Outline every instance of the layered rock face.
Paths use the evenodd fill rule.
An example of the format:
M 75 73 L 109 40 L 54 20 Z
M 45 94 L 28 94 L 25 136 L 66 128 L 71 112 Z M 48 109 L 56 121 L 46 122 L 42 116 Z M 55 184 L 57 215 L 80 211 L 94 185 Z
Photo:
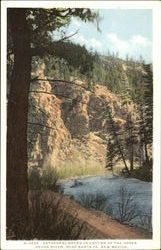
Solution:
M 95 86 L 93 90 L 89 91 L 83 87 L 82 82 L 75 82 L 71 83 L 62 81 L 48 81 L 43 74 L 43 68 L 37 72 L 37 80 L 32 82 L 31 83 L 29 99 L 28 132 L 28 150 L 29 166 L 36 166 L 41 167 L 45 164 L 52 166 L 57 166 L 69 163 L 74 163 L 83 161 L 89 164 L 93 162 L 97 164 L 105 165 L 106 147 L 106 142 L 100 135 L 107 134 L 108 121 L 106 116 L 107 108 L 107 103 L 110 105 L 115 121 L 118 126 L 124 126 L 126 118 L 125 110 L 123 108 L 119 99 L 104 86 L 99 85 Z

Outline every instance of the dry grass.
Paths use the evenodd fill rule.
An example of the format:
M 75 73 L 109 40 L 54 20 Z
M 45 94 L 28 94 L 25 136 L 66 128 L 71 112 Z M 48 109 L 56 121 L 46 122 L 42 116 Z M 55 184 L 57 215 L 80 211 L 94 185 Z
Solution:
M 86 164 L 82 162 L 76 162 L 74 163 L 69 163 L 65 164 L 62 166 L 56 166 L 55 168 L 58 174 L 60 179 L 62 179 L 79 176 L 90 175 L 98 175 L 105 174 L 105 170 L 104 166 L 99 165 L 94 163 L 92 164 L 91 162 Z

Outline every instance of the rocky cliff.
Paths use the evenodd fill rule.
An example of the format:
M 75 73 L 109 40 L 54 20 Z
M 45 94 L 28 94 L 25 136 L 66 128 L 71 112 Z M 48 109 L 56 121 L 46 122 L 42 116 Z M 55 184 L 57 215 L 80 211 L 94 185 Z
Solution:
M 111 108 L 115 123 L 119 126 L 124 126 L 126 119 L 126 113 L 119 98 L 108 90 L 105 86 L 97 85 L 90 91 L 83 87 L 83 83 L 80 81 L 71 82 L 59 81 L 48 81 L 43 72 L 44 68 L 42 66 L 36 74 L 36 80 L 32 81 L 30 89 L 29 102 L 28 129 L 28 150 L 29 166 L 37 166 L 41 167 L 45 164 L 52 166 L 61 166 L 68 163 L 72 164 L 84 162 L 84 163 L 89 164 L 93 163 L 105 166 L 106 142 L 102 135 L 108 134 L 108 121 L 105 115 L 107 111 L 107 102 Z

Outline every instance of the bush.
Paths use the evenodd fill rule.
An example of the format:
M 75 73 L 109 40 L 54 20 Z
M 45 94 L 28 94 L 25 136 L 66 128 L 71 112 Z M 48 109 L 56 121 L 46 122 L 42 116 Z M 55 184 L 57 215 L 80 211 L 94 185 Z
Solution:
M 105 209 L 105 213 L 110 216 L 113 217 L 113 208 L 111 204 L 107 204 Z
M 123 186 L 122 186 L 119 191 L 119 200 L 117 204 L 116 205 L 116 219 L 120 221 L 121 223 L 125 222 L 129 222 L 133 220 L 135 218 L 139 216 L 138 210 L 137 209 L 137 205 L 134 201 L 134 199 L 135 193 L 133 193 L 129 191 Z
M 147 167 L 143 167 L 141 168 L 135 169 L 132 171 L 131 172 L 131 176 L 138 179 L 149 182 L 152 182 L 152 169 L 148 168 L 149 167 L 145 168 Z
M 41 190 L 39 189 L 46 190 L 56 190 L 57 185 L 56 185 L 59 178 L 59 176 L 57 172 L 54 168 L 48 167 L 41 169 L 39 169 L 35 167 L 29 169 L 28 177 L 29 189 L 32 190 Z
M 48 167 L 46 169 L 45 167 L 42 171 L 41 178 L 41 185 L 42 189 L 47 190 L 54 190 L 56 186 L 56 184 L 59 178 L 59 176 L 57 172 L 54 168 Z
M 24 225 L 20 225 L 18 222 L 15 226 L 13 224 L 12 233 L 15 236 L 11 239 L 18 240 L 72 240 L 79 239 L 79 237 L 82 237 L 81 234 L 85 223 L 80 223 L 77 218 L 77 213 L 75 210 L 72 215 L 68 214 L 62 207 L 61 202 L 61 198 L 56 200 L 52 193 L 48 192 L 36 191 L 29 191 L 29 202 L 30 216 L 28 222 Z
M 29 168 L 28 175 L 28 181 L 29 189 L 32 190 L 40 190 L 41 188 L 41 178 L 39 169 L 35 167 L 31 168 Z
M 150 210 L 149 209 L 148 213 L 144 214 L 140 213 L 139 218 L 139 220 L 140 226 L 146 230 L 149 230 L 147 231 L 152 232 L 152 211 Z
M 79 196 L 79 201 L 81 205 L 87 208 L 93 208 L 97 210 L 103 211 L 104 210 L 106 206 L 106 202 L 107 198 L 102 194 L 89 194 L 81 193 Z

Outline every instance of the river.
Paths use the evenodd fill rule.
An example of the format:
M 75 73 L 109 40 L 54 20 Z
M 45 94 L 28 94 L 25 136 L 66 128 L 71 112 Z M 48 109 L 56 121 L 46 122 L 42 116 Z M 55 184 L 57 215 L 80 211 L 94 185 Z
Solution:
M 83 177 L 69 180 L 61 183 L 61 187 L 65 195 L 69 196 L 78 202 L 82 205 L 88 208 L 94 208 L 100 210 L 109 215 L 113 218 L 118 220 L 122 223 L 125 223 L 143 228 L 151 232 L 152 230 L 151 220 L 152 216 L 151 214 L 152 208 L 152 182 L 146 182 L 133 178 L 126 178 L 118 176 L 108 175 L 100 176 Z

